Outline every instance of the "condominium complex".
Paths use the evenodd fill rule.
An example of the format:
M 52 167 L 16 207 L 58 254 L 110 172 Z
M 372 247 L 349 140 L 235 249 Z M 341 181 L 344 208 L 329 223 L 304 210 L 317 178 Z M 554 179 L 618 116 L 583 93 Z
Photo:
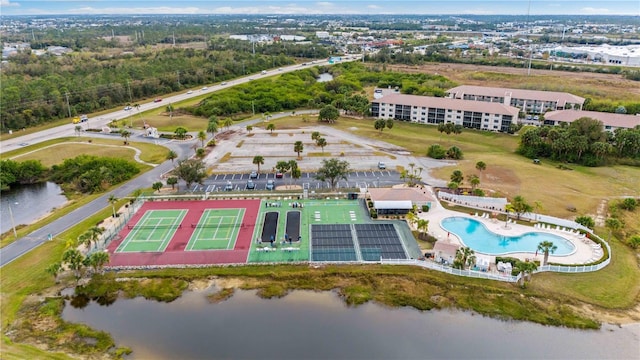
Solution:
M 463 85 L 447 90 L 448 98 L 507 104 L 516 107 L 527 114 L 542 114 L 548 111 L 570 109 L 581 110 L 585 100 L 584 98 L 568 93 L 562 92 L 530 90 L 502 88 Z
M 614 113 L 610 113 L 590 111 L 563 110 L 547 112 L 544 116 L 544 125 L 549 125 L 553 126 L 560 125 L 563 123 L 570 123 L 578 119 L 585 117 L 591 118 L 602 122 L 604 130 L 612 132 L 619 128 L 626 129 L 631 129 L 637 126 L 640 126 L 640 115 L 631 115 Z
M 517 122 L 519 110 L 514 107 L 495 102 L 482 102 L 467 100 L 410 95 L 392 93 L 372 100 L 371 113 L 373 117 L 384 119 L 391 119 L 426 124 L 437 124 L 450 122 L 468 128 L 504 132 L 508 131 L 511 124 Z

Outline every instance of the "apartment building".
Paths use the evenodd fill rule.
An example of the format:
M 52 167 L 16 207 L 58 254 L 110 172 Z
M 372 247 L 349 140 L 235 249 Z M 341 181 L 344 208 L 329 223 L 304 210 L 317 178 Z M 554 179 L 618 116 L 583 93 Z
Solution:
M 612 132 L 619 128 L 626 129 L 631 129 L 640 126 L 640 115 L 634 115 L 588 111 L 568 110 L 550 111 L 544 115 L 544 125 L 552 125 L 550 126 L 562 125 L 562 123 L 570 123 L 578 119 L 585 117 L 591 118 L 602 122 L 604 130 Z
M 457 99 L 410 95 L 396 93 L 392 93 L 373 100 L 371 104 L 371 113 L 373 117 L 384 119 L 391 119 L 410 122 L 435 125 L 449 122 L 468 128 L 493 131 L 507 132 L 511 124 L 517 122 L 519 109 L 496 102 L 491 103 Z
M 581 110 L 585 100 L 584 98 L 568 93 L 562 92 L 501 88 L 463 85 L 448 90 L 447 94 L 449 98 L 468 100 L 506 104 L 516 107 L 528 114 L 543 114 L 548 111 L 572 109 Z

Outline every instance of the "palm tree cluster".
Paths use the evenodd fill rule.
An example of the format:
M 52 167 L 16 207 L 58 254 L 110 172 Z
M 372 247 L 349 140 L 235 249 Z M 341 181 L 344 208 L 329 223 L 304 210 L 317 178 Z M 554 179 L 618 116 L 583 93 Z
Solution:
M 466 267 L 470 267 L 474 265 L 476 260 L 475 254 L 474 250 L 468 247 L 462 247 L 457 250 L 454 261 L 452 267 L 459 269 L 463 269 Z

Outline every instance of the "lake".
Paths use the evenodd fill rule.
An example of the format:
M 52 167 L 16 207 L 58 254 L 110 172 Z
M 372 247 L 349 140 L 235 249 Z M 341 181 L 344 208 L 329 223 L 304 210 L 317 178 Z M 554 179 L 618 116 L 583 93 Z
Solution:
M 59 207 L 66 203 L 67 199 L 62 193 L 62 189 L 56 184 L 52 182 L 47 182 L 43 183 L 11 187 L 13 188 L 9 191 L 3 192 L 0 198 L 0 234 L 12 229 L 11 212 L 13 216 L 13 222 L 16 226 L 20 224 L 30 224 L 50 212 L 55 208 Z
M 210 289 L 205 291 L 185 292 L 182 297 L 171 303 L 161 303 L 140 298 L 118 300 L 110 306 L 101 306 L 92 302 L 82 310 L 66 305 L 62 316 L 67 321 L 83 323 L 111 333 L 118 345 L 132 347 L 132 359 L 201 359 L 210 358 L 281 359 L 407 359 L 429 358 L 448 359 L 472 358 L 511 359 L 515 358 L 574 359 L 637 359 L 639 354 L 640 324 L 621 327 L 605 326 L 600 331 L 586 331 L 549 327 L 529 323 L 497 320 L 459 311 L 437 311 L 421 312 L 411 308 L 389 308 L 370 303 L 357 307 L 349 307 L 333 292 L 294 291 L 282 299 L 261 299 L 252 291 L 237 290 L 231 299 L 215 304 L 209 303 L 205 295 L 214 291 Z

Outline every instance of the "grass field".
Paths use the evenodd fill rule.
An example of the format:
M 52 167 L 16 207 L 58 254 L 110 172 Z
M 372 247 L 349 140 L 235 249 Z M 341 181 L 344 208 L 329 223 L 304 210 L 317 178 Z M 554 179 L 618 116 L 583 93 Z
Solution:
M 163 146 L 147 143 L 129 141 L 128 147 L 123 147 L 123 141 L 117 137 L 113 139 L 107 139 L 80 137 L 66 137 L 44 142 L 5 153 L 2 157 L 18 161 L 29 160 L 39 160 L 46 166 L 60 163 L 67 158 L 72 158 L 80 154 L 84 154 L 98 156 L 115 157 L 129 159 L 133 160 L 135 152 L 131 147 L 141 150 L 140 159 L 143 161 L 156 164 L 161 163 L 166 160 L 167 149 Z M 87 142 L 91 139 L 91 145 Z

